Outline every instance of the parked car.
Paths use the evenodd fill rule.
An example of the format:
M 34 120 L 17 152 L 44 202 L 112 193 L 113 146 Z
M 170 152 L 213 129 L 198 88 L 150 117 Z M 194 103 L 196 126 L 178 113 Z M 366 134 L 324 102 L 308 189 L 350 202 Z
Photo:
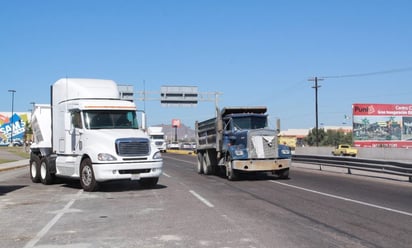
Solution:
M 12 141 L 14 142 L 12 143 L 14 147 L 20 146 L 19 147 L 23 146 L 23 144 L 24 144 L 22 140 L 18 139 Z

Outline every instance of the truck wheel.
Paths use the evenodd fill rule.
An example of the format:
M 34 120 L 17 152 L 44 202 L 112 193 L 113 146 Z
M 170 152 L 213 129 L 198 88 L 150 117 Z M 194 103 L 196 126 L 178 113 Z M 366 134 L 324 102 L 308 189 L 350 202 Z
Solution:
M 49 163 L 47 159 L 48 158 L 42 158 L 40 164 L 40 179 L 43 184 L 46 185 L 52 184 L 54 180 L 54 174 L 51 174 L 50 172 Z
M 32 156 L 32 158 L 30 161 L 30 177 L 33 183 L 39 183 L 40 181 L 40 158 L 37 156 Z
M 231 158 L 227 158 L 229 159 L 225 162 L 226 166 L 226 173 L 228 180 L 233 181 L 238 180 L 239 176 L 238 178 L 238 173 L 233 169 L 232 164 Z
M 203 153 L 201 152 L 197 154 L 198 161 L 197 165 L 196 170 L 198 174 L 203 174 Z
M 98 184 L 96 180 L 95 179 L 94 173 L 91 160 L 89 158 L 85 158 L 81 163 L 80 168 L 80 182 L 81 186 L 85 192 L 86 191 L 91 192 L 97 190 L 98 186 Z
M 139 180 L 139 184 L 143 187 L 146 188 L 152 188 L 157 185 L 159 178 L 157 177 L 153 177 L 155 178 L 142 178 Z
M 203 157 L 203 172 L 205 175 L 209 175 L 212 174 L 212 167 L 210 161 L 210 157 L 208 156 L 210 156 L 208 152 L 206 152 Z
M 287 169 L 283 169 L 277 172 L 278 177 L 281 179 L 288 179 L 289 177 L 289 171 L 290 171 L 288 167 Z

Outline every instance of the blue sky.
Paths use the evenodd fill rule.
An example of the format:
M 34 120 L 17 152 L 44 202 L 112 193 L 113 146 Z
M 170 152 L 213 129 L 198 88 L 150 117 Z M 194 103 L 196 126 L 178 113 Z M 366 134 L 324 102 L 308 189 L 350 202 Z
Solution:
M 60 78 L 67 77 L 98 78 L 111 79 L 121 84 L 132 84 L 136 91 L 160 92 L 160 87 L 178 85 L 197 86 L 200 92 L 221 92 L 218 107 L 260 105 L 267 106 L 273 124 L 276 118 L 281 118 L 282 130 L 293 128 L 312 128 L 315 124 L 314 83 L 307 80 L 315 76 L 324 78 L 319 84 L 319 123 L 326 125 L 343 125 L 345 115 L 351 115 L 352 103 L 395 103 L 412 104 L 412 14 L 412 2 L 407 0 L 382 1 L 378 0 L 292 1 L 247 1 L 243 0 L 199 1 L 102 1 L 37 1 L 1 0 L 0 5 L 0 112 L 11 111 L 11 89 L 16 89 L 14 111 L 26 111 L 31 108 L 30 102 L 49 103 L 49 86 Z M 183 124 L 193 127 L 195 121 L 212 117 L 214 113 L 214 102 L 200 102 L 197 107 L 162 107 L 158 101 L 137 101 L 138 107 L 147 111 L 149 125 L 170 124 L 172 119 L 180 119 Z

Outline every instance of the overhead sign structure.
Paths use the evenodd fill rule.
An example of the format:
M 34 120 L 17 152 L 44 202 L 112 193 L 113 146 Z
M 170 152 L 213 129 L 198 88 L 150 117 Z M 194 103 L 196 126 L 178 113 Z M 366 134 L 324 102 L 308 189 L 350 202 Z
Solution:
M 198 100 L 198 88 L 195 86 L 161 86 L 161 90 L 160 94 L 161 98 L 161 102 L 162 106 L 197 106 Z
M 354 145 L 360 147 L 379 147 L 402 148 L 408 148 L 412 147 L 412 104 L 353 104 L 353 135 Z
M 119 95 L 120 93 L 119 97 L 126 100 L 133 101 L 134 99 L 134 90 L 133 85 L 118 85 Z

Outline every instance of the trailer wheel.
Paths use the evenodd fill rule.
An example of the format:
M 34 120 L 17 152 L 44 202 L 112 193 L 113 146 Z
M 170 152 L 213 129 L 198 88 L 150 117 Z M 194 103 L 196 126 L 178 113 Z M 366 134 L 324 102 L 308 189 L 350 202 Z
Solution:
M 32 157 L 30 161 L 30 177 L 33 183 L 38 183 L 41 181 L 40 178 L 40 159 L 38 156 L 34 155 L 32 155 Z
M 198 161 L 197 165 L 196 170 L 198 174 L 203 174 L 203 152 L 199 152 L 197 155 Z
M 158 177 L 155 177 L 151 178 L 141 178 L 139 181 L 139 183 L 142 187 L 147 188 L 152 188 L 157 185 L 159 179 Z
M 96 191 L 98 187 L 98 183 L 95 179 L 94 173 L 91 160 L 89 158 L 85 158 L 81 163 L 80 168 L 80 184 L 84 191 L 93 192 L 91 191 Z
M 203 172 L 205 175 L 209 175 L 212 174 L 212 168 L 210 160 L 210 154 L 207 152 L 206 152 L 203 157 Z
M 49 163 L 46 157 L 45 157 L 40 160 L 40 179 L 43 184 L 46 185 L 52 184 L 54 180 L 55 175 L 50 173 Z

